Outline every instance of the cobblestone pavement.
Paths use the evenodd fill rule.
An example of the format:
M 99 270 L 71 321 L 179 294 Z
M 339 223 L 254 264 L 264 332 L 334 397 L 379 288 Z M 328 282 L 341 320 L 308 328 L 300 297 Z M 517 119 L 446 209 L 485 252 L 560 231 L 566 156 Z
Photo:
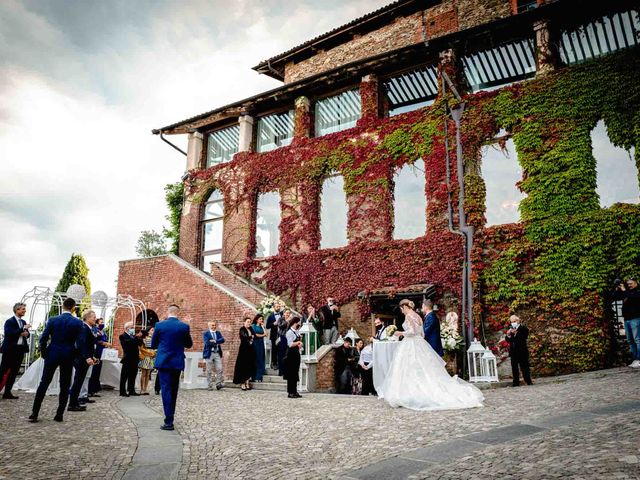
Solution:
M 93 404 L 89 404 L 87 412 L 65 412 L 63 423 L 53 422 L 58 398 L 51 396 L 46 397 L 39 415 L 40 421 L 34 425 L 26 420 L 31 411 L 34 395 L 14 390 L 19 400 L 0 400 L 0 479 L 89 479 L 93 478 L 108 479 L 119 479 L 124 475 L 136 449 L 137 436 L 134 424 L 117 409 L 116 404 L 120 397 L 112 392 L 107 392 Z
M 178 475 L 181 479 L 289 478 L 312 479 L 339 478 L 382 478 L 374 473 L 366 474 L 377 462 L 398 467 L 383 478 L 446 479 L 503 478 L 523 479 L 558 478 L 640 478 L 640 371 L 625 368 L 540 380 L 533 387 L 503 388 L 485 391 L 485 408 L 461 411 L 417 412 L 391 408 L 378 398 L 314 394 L 304 395 L 302 399 L 288 399 L 284 393 L 230 389 L 218 391 L 180 391 L 175 424 L 182 439 L 182 459 Z M 13 401 L 0 400 L 0 479 L 79 478 L 137 478 L 133 457 L 137 448 L 145 448 L 144 438 L 119 403 L 120 397 L 109 391 L 84 413 L 67 413 L 63 425 L 53 422 L 55 397 L 46 398 L 38 425 L 26 422 L 34 395 L 18 392 L 20 399 Z M 162 412 L 159 396 L 124 399 Z M 507 432 L 507 440 L 472 443 L 483 435 L 488 438 L 500 431 Z M 147 449 L 156 442 L 151 419 Z M 417 453 L 430 456 L 430 463 L 419 459 Z M 523 434 L 508 429 L 530 428 Z
M 470 434 L 575 411 L 595 408 L 630 400 L 640 400 L 640 371 L 625 368 L 544 380 L 531 387 L 505 388 L 485 391 L 485 408 L 461 411 L 419 412 L 391 408 L 377 398 L 311 394 L 293 401 L 281 393 L 233 390 L 180 392 L 176 424 L 183 438 L 184 448 L 180 478 L 208 479 L 213 478 L 341 478 L 359 468 L 406 451 L 425 447 Z M 511 444 L 492 447 L 474 452 L 472 458 L 441 465 L 437 473 L 442 478 L 523 478 L 523 471 L 530 478 L 554 478 L 566 471 L 574 472 L 576 478 L 615 478 L 615 474 L 625 474 L 634 479 L 637 471 L 639 417 L 640 409 L 629 413 L 599 416 L 590 423 L 557 431 L 553 429 L 515 441 L 511 451 Z M 160 403 L 158 397 L 151 397 L 148 404 L 159 411 Z M 424 478 L 440 478 L 430 471 Z

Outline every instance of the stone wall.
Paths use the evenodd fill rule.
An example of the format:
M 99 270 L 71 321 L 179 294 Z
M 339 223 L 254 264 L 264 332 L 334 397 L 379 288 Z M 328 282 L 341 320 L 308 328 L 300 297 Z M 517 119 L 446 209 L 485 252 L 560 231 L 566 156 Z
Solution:
M 354 35 L 353 40 L 325 51 L 321 50 L 311 57 L 295 63 L 291 62 L 285 65 L 285 83 L 293 82 L 362 59 L 417 44 L 427 40 L 470 28 L 512 15 L 511 0 L 446 0 L 435 6 L 404 17 L 395 18 L 393 22 L 363 35 Z

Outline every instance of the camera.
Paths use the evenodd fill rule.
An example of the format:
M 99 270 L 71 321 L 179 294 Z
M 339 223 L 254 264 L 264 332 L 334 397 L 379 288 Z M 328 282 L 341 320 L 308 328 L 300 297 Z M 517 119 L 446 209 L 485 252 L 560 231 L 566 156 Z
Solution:
M 620 287 L 620 286 L 624 284 L 624 281 L 620 278 L 615 278 L 613 282 L 613 288 L 616 289 Z

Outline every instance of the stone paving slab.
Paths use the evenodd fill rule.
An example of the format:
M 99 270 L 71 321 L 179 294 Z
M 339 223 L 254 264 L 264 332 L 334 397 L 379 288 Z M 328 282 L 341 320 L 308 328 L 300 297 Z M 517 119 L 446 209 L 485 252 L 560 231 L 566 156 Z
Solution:
M 434 445 L 428 448 L 420 448 L 402 455 L 405 458 L 427 462 L 437 463 L 463 457 L 485 447 L 483 444 L 463 439 L 455 439 Z
M 528 419 L 526 423 L 536 426 L 549 429 L 554 428 L 558 428 L 571 426 L 577 424 L 591 421 L 597 418 L 597 415 L 582 411 L 576 411 L 547 417 L 541 417 L 534 419 Z
M 410 475 L 419 472 L 425 468 L 426 463 L 413 459 L 395 457 L 390 459 L 375 463 L 356 471 L 346 473 L 343 478 L 366 479 L 374 479 L 397 480 L 405 479 Z
M 464 437 L 465 440 L 470 441 L 487 444 L 492 444 L 508 442 L 518 438 L 524 436 L 539 432 L 543 430 L 542 428 L 526 424 L 517 424 L 504 427 L 497 428 L 481 432 Z
M 621 403 L 618 403 L 610 405 L 606 405 L 587 410 L 589 412 L 598 415 L 607 415 L 630 412 L 636 410 L 640 409 L 640 400 L 632 400 Z M 640 384 L 636 386 L 640 387 Z

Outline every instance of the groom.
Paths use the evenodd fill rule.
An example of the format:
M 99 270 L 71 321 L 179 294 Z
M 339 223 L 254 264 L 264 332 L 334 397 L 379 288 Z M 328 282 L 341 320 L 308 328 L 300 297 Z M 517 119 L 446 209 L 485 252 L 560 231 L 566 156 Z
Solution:
M 443 346 L 442 346 L 439 321 L 433 309 L 433 302 L 429 299 L 424 299 L 422 305 L 422 310 L 424 315 L 423 330 L 425 339 L 431 346 L 441 357 L 444 356 Z

